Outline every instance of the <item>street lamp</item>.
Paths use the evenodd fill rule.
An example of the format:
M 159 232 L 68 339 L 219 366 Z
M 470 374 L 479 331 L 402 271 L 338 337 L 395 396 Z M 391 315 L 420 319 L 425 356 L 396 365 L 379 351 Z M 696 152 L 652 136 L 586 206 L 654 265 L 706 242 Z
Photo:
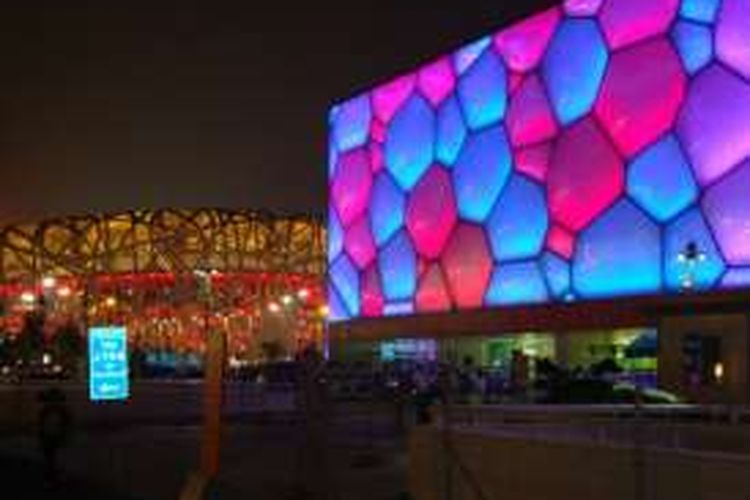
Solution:
M 283 321 L 283 327 L 288 338 L 293 338 L 295 343 L 295 348 L 299 351 L 306 342 L 309 342 L 310 336 L 302 333 L 299 320 L 301 315 L 306 315 L 308 312 L 314 314 L 317 312 L 318 317 L 323 318 L 327 315 L 327 308 L 325 311 L 312 309 L 307 299 L 311 297 L 311 292 L 307 289 L 303 288 L 294 293 L 284 293 L 278 300 L 270 302 L 267 306 L 269 312 Z
M 696 285 L 696 273 L 698 265 L 706 261 L 707 259 L 705 252 L 701 251 L 696 242 L 691 241 L 686 244 L 684 249 L 678 254 L 677 259 L 685 267 L 685 271 L 681 277 L 681 290 L 686 291 L 693 290 Z

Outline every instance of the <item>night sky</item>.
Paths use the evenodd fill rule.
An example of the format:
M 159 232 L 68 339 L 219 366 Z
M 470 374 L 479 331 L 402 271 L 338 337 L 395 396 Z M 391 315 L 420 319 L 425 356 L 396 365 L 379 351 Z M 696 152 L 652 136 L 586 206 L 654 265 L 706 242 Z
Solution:
M 203 206 L 265 208 L 286 212 L 324 212 L 326 112 L 331 104 L 495 29 L 557 2 L 553 0 L 392 0 L 268 2 L 215 0 L 174 2 L 163 0 L 7 0 L 0 11 L 0 220 L 9 221 L 47 216 L 144 207 L 192 207 Z

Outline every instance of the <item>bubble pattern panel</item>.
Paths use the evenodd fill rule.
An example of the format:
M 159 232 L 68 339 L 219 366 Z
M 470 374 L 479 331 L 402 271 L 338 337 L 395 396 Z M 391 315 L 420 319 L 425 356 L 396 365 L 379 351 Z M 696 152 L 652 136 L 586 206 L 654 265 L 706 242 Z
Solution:
M 750 287 L 750 3 L 746 0 L 565 0 L 562 4 L 481 39 L 333 107 L 329 117 L 329 288 L 332 321 L 556 302 L 566 302 Z

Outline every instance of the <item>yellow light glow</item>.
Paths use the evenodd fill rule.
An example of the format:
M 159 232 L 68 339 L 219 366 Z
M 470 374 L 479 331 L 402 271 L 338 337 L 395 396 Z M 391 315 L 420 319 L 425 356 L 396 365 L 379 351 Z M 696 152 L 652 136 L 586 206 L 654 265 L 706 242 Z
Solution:
M 117 299 L 114 297 L 110 297 L 107 297 L 105 301 L 105 305 L 110 308 L 114 308 L 117 304 Z
M 318 311 L 320 316 L 324 318 L 328 317 L 330 313 L 330 310 L 328 306 L 326 305 L 321 305 Z
M 42 279 L 42 287 L 46 289 L 51 289 L 55 287 L 56 285 L 56 280 L 55 278 L 51 276 L 47 276 Z
M 57 289 L 57 295 L 62 298 L 66 298 L 71 296 L 73 291 L 69 288 L 71 287 L 64 286 Z
M 714 371 L 713 369 L 715 379 L 718 381 L 722 381 L 725 373 L 725 369 L 723 363 L 718 362 L 714 366 Z
M 281 308 L 278 303 L 274 302 L 272 302 L 268 305 L 268 309 L 271 313 L 275 314 L 280 312 Z

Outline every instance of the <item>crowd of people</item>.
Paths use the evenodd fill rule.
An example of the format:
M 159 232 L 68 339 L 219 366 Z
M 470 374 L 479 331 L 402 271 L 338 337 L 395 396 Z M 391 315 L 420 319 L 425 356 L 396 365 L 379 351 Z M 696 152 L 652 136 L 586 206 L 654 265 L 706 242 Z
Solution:
M 332 397 L 342 399 L 374 399 L 407 400 L 420 406 L 439 401 L 457 404 L 502 404 L 557 403 L 566 404 L 631 403 L 640 389 L 655 389 L 634 380 L 634 374 L 625 372 L 614 360 L 608 358 L 586 367 L 565 367 L 548 358 L 533 359 L 516 350 L 506 366 L 487 367 L 478 366 L 471 357 L 454 363 L 434 361 L 399 361 L 388 363 L 363 363 L 344 364 L 333 362 L 326 366 L 327 386 Z M 654 394 L 654 402 L 673 403 L 673 396 L 659 391 L 659 395 Z
M 526 397 L 529 386 L 528 364 L 517 363 L 509 370 L 477 366 L 472 358 L 466 358 L 456 363 L 433 361 L 398 361 L 386 363 L 357 363 L 347 364 L 335 362 L 329 363 L 326 368 L 327 382 L 334 397 L 356 399 L 385 397 L 387 398 L 402 397 L 449 399 L 458 403 L 472 403 L 476 404 L 493 403 Z

